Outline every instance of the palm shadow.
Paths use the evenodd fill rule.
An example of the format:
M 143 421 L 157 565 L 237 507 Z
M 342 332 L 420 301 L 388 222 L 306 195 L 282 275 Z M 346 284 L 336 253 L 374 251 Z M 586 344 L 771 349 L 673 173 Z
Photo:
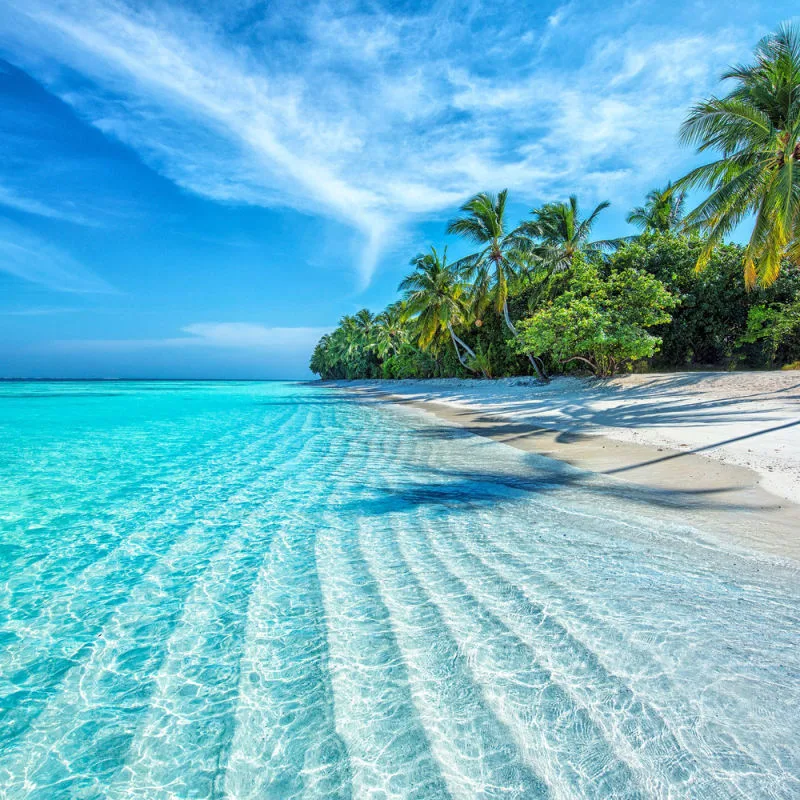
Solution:
M 599 380 L 587 382 L 581 387 L 581 402 L 559 402 L 559 418 L 548 418 L 560 429 L 566 428 L 571 435 L 603 427 L 638 428 L 683 427 L 749 422 L 771 422 L 785 419 L 758 405 L 781 394 L 800 388 L 800 383 L 778 389 L 725 399 L 715 398 L 685 402 L 685 390 L 697 383 L 697 373 L 689 373 L 667 378 L 659 377 L 634 386 L 609 384 Z M 499 417 L 523 417 L 528 420 L 546 419 L 553 409 L 553 396 L 546 389 L 511 399 L 493 399 L 456 391 L 441 392 L 448 402 L 492 402 L 491 410 L 476 414 L 476 408 L 461 409 L 448 405 L 448 413 L 455 418 L 468 417 L 475 422 L 494 422 Z M 415 397 L 387 396 L 392 387 L 367 387 L 362 394 L 372 401 L 389 402 L 404 405 L 415 405 L 420 401 Z M 620 405 L 603 408 L 592 408 L 594 402 L 613 403 L 618 400 Z M 426 402 L 436 403 L 435 393 L 426 397 Z M 797 403 L 800 415 L 800 398 Z M 654 398 L 656 388 L 659 396 Z
M 396 485 L 387 484 L 371 490 L 365 489 L 358 497 L 344 503 L 343 509 L 363 515 L 372 516 L 409 511 L 422 507 L 440 508 L 450 513 L 469 513 L 477 508 L 523 501 L 535 496 L 542 497 L 577 489 L 583 497 L 596 497 L 605 501 L 610 499 L 641 506 L 700 511 L 704 509 L 731 511 L 753 510 L 751 506 L 721 499 L 721 495 L 735 491 L 738 487 L 730 486 L 701 489 L 665 489 L 618 481 L 599 474 L 577 469 L 565 463 L 529 453 L 524 459 L 524 474 L 505 472 L 488 468 L 480 469 L 425 468 L 412 467 L 415 478 Z

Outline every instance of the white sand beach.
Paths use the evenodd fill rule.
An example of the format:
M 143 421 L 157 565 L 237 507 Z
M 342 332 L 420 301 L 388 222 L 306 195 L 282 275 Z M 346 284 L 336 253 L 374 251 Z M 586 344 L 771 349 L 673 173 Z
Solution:
M 606 381 L 560 377 L 543 386 L 529 379 L 472 380 L 354 381 L 334 384 L 366 396 L 387 398 L 428 411 L 449 424 L 458 424 L 473 432 L 525 450 L 556 458 L 592 473 L 629 482 L 635 491 L 650 490 L 671 495 L 675 506 L 686 511 L 685 518 L 719 530 L 726 539 L 744 547 L 800 560 L 800 372 L 695 373 L 625 375 Z
M 442 403 L 457 408 L 486 412 L 514 421 L 572 433 L 603 436 L 613 440 L 697 453 L 705 457 L 756 471 L 764 488 L 776 495 L 800 504 L 800 371 L 774 372 L 634 374 L 603 381 L 556 377 L 546 386 L 524 379 L 476 380 L 364 381 L 342 384 L 354 388 L 378 388 L 404 398 Z

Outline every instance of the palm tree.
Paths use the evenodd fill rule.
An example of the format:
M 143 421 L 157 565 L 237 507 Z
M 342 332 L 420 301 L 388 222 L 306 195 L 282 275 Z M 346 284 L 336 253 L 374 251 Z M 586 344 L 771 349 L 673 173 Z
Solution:
M 567 202 L 555 202 L 547 203 L 531 212 L 533 219 L 520 225 L 519 231 L 538 243 L 532 252 L 543 267 L 553 272 L 563 271 L 571 266 L 576 253 L 602 253 L 617 246 L 618 242 L 609 240 L 590 241 L 591 230 L 599 214 L 611 204 L 607 201 L 599 203 L 586 219 L 581 218 L 577 197 L 571 194 Z
M 376 318 L 368 309 L 364 308 L 357 312 L 353 317 L 358 343 L 363 350 L 368 352 L 375 348 Z
M 326 379 L 332 375 L 335 367 L 335 359 L 332 358 L 331 342 L 332 334 L 324 334 L 317 343 L 312 354 L 309 367 L 311 371 Z
M 330 337 L 330 359 L 339 366 L 339 371 L 343 377 L 350 377 L 357 350 L 357 344 L 355 320 L 351 315 L 346 315 L 340 319 L 338 327 Z
M 370 353 L 373 348 L 371 337 L 374 319 L 368 310 L 363 309 L 354 315 L 346 315 L 342 317 L 337 328 L 330 337 L 329 341 L 330 359 L 339 366 L 339 372 L 348 379 L 365 374 L 368 370 Z
M 680 188 L 701 187 L 712 191 L 710 196 L 688 215 L 687 222 L 692 228 L 708 234 L 697 263 L 698 271 L 706 266 L 714 247 L 741 222 L 751 215 L 755 217 L 751 235 L 745 250 L 744 276 L 747 287 L 771 285 L 779 274 L 783 257 L 800 264 L 800 29 L 787 24 L 757 44 L 754 64 L 735 66 L 721 77 L 734 83 L 730 92 L 722 98 L 712 97 L 694 106 L 681 128 L 681 138 L 684 143 L 697 145 L 699 152 L 718 150 L 722 158 L 693 170 L 676 184 Z
M 375 317 L 375 350 L 381 359 L 385 359 L 394 355 L 399 351 L 402 345 L 406 343 L 408 336 L 408 330 L 406 324 L 407 311 L 403 300 L 389 305 L 386 309 Z
M 516 339 L 518 333 L 510 318 L 508 307 L 509 285 L 524 271 L 530 242 L 518 229 L 508 230 L 505 215 L 507 193 L 505 189 L 496 196 L 486 192 L 477 194 L 460 208 L 464 215 L 450 222 L 446 233 L 460 235 L 481 247 L 477 252 L 458 261 L 455 266 L 464 277 L 472 281 L 475 288 L 475 301 L 480 305 L 485 298 L 491 301 L 498 313 L 502 312 L 505 324 Z M 537 358 L 529 353 L 529 359 L 540 379 L 546 380 L 546 376 Z
M 651 233 L 664 233 L 677 230 L 682 226 L 683 214 L 685 203 L 685 192 L 676 190 L 670 181 L 663 189 L 654 189 L 647 193 L 645 205 L 636 207 L 627 215 L 626 222 L 634 225 L 644 232 Z
M 404 292 L 407 314 L 416 317 L 419 329 L 419 347 L 426 348 L 444 330 L 449 334 L 459 362 L 468 370 L 474 373 L 479 371 L 466 360 L 462 350 L 474 361 L 476 353 L 454 332 L 454 326 L 464 322 L 468 312 L 466 300 L 467 288 L 455 270 L 447 264 L 446 249 L 440 257 L 435 248 L 431 246 L 430 253 L 419 254 L 410 261 L 415 270 L 401 282 L 399 289 Z

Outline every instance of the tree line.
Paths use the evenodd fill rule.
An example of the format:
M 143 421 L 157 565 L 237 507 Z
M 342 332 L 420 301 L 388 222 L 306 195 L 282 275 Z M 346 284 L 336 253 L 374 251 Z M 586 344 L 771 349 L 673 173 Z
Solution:
M 366 309 L 342 318 L 337 329 L 321 338 L 311 357 L 310 369 L 326 379 L 533 375 L 544 381 L 552 374 L 586 369 L 601 377 L 629 368 L 773 367 L 800 360 L 800 30 L 786 24 L 758 44 L 753 63 L 732 68 L 722 77 L 733 85 L 725 97 L 713 97 L 694 106 L 680 129 L 681 141 L 718 154 L 718 159 L 695 169 L 681 179 L 653 191 L 626 218 L 640 232 L 613 240 L 596 240 L 591 234 L 598 218 L 610 204 L 604 201 L 583 216 L 577 198 L 543 204 L 514 226 L 507 217 L 508 192 L 481 192 L 465 203 L 446 231 L 471 243 L 475 252 L 454 262 L 433 247 L 411 259 L 412 272 L 400 283 L 401 298 L 375 316 Z M 752 218 L 753 229 L 746 245 L 725 244 L 724 239 L 742 222 Z M 709 195 L 691 212 L 685 213 L 687 190 L 704 189 Z

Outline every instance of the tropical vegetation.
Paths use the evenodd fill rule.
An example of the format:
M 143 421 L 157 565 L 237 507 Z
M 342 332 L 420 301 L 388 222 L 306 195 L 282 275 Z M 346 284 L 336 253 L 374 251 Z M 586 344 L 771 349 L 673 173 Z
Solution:
M 318 342 L 311 359 L 311 369 L 325 379 L 531 376 L 543 380 L 556 373 L 587 371 L 602 377 L 626 369 L 773 367 L 800 361 L 800 31 L 787 24 L 758 44 L 753 64 L 734 67 L 722 77 L 733 86 L 723 98 L 712 97 L 693 107 L 681 129 L 681 140 L 720 157 L 653 191 L 626 218 L 638 231 L 612 239 L 597 239 L 591 234 L 609 202 L 600 202 L 584 217 L 577 197 L 543 203 L 515 224 L 509 217 L 509 192 L 480 192 L 463 204 L 446 230 L 470 246 L 471 253 L 450 264 L 446 250 L 429 249 L 411 259 L 412 270 L 400 283 L 401 298 L 376 315 L 365 309 L 342 318 L 337 328 Z M 752 231 L 745 245 L 724 242 L 736 227 L 752 219 Z M 704 189 L 709 194 L 686 214 L 689 192 Z
M 662 341 L 648 329 L 671 320 L 669 311 L 678 301 L 655 276 L 633 268 L 600 270 L 598 265 L 577 256 L 564 290 L 520 324 L 519 347 L 545 353 L 560 366 L 580 361 L 599 376 L 612 376 L 623 364 L 653 356 Z
M 680 129 L 683 142 L 698 145 L 700 152 L 719 151 L 721 158 L 693 170 L 676 184 L 681 189 L 696 187 L 712 190 L 710 194 L 686 219 L 688 225 L 705 234 L 704 246 L 699 253 L 698 267 L 704 268 L 715 246 L 752 214 L 755 218 L 750 238 L 744 252 L 743 264 L 745 284 L 768 286 L 776 280 L 785 259 L 797 263 L 800 258 L 800 28 L 784 24 L 777 32 L 765 37 L 756 47 L 754 64 L 734 66 L 722 78 L 733 82 L 733 89 L 722 98 L 713 97 L 694 106 Z
M 626 221 L 639 228 L 642 232 L 657 233 L 663 233 L 681 230 L 684 224 L 684 211 L 686 199 L 685 191 L 676 191 L 671 181 L 664 188 L 651 190 L 648 194 L 644 205 L 636 207 L 627 215 Z

